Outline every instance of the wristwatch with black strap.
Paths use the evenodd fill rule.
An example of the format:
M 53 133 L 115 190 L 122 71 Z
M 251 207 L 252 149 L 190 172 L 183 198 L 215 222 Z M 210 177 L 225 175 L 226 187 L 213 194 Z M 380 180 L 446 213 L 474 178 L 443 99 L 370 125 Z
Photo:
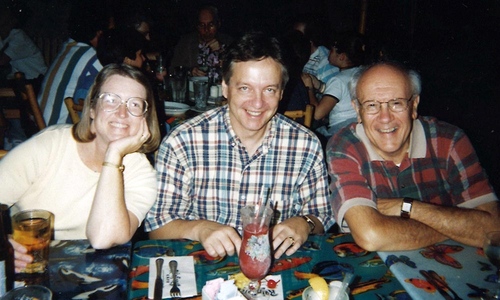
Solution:
M 404 197 L 403 200 L 402 204 L 401 209 L 400 217 L 407 219 L 411 218 L 410 217 L 414 199 L 406 197 Z
M 315 222 L 309 217 L 306 215 L 302 215 L 304 216 L 301 216 L 308 224 L 311 230 L 310 231 L 311 234 L 314 230 L 316 226 Z

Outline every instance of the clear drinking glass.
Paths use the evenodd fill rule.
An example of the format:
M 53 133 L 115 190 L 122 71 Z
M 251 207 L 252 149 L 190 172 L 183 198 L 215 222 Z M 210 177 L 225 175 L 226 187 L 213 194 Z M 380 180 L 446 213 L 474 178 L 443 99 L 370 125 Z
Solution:
M 500 283 L 500 231 L 495 231 L 491 232 L 488 232 L 486 235 L 483 247 L 484 252 L 490 262 L 497 268 L 496 272 L 497 280 L 497 289 L 492 292 L 489 296 L 489 299 L 500 299 L 500 292 L 499 294 Z
M 243 225 L 243 234 L 242 243 L 239 254 L 239 264 L 242 272 L 250 281 L 246 293 L 247 297 L 254 299 L 264 297 L 260 292 L 260 281 L 267 275 L 272 261 L 270 245 L 269 228 L 270 222 L 273 212 L 271 208 L 267 207 L 260 212 L 257 206 L 244 206 L 240 211 Z
M 26 253 L 33 257 L 33 262 L 29 264 L 20 272 L 29 274 L 38 273 L 43 273 L 47 270 L 49 251 L 49 246 L 51 238 L 53 234 L 53 224 L 54 216 L 50 211 L 34 209 L 32 210 L 25 210 L 17 213 L 12 217 L 13 239 L 27 248 L 28 252 Z
M 201 81 L 193 81 L 194 96 L 195 102 L 195 107 L 198 109 L 203 110 L 205 109 L 207 105 L 208 91 L 208 83 L 207 81 L 203 81 L 199 80 Z

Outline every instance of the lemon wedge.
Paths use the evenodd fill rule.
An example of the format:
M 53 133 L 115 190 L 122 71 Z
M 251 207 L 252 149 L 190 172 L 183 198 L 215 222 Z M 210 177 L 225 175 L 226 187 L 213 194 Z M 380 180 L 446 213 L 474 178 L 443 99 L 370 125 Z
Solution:
M 328 300 L 329 296 L 329 289 L 328 285 L 325 280 L 321 277 L 317 276 L 319 277 L 314 277 L 309 279 L 309 283 L 316 294 L 319 296 L 320 300 Z
M 245 287 L 250 283 L 250 279 L 247 278 L 242 272 L 235 274 L 229 276 L 229 279 L 232 279 L 236 281 L 234 282 L 238 289 L 241 289 Z

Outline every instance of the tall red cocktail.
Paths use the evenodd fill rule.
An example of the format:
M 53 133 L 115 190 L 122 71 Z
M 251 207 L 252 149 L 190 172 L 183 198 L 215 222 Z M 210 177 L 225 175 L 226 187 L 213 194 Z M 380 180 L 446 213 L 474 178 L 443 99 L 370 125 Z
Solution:
M 271 254 L 269 232 L 269 226 L 273 210 L 268 207 L 261 209 L 255 206 L 246 206 L 241 209 L 241 214 L 243 226 L 243 233 L 242 242 L 239 254 L 239 263 L 242 273 L 251 280 L 248 286 L 249 293 L 246 296 L 250 298 L 256 298 L 259 296 L 260 284 L 260 280 L 264 278 L 267 274 L 271 264 Z
M 248 224 L 244 229 L 242 243 L 242 249 L 241 247 L 239 258 L 241 270 L 247 278 L 254 280 L 259 280 L 265 277 L 270 267 L 271 263 L 269 233 L 269 226 L 264 226 L 260 227 L 260 224 Z

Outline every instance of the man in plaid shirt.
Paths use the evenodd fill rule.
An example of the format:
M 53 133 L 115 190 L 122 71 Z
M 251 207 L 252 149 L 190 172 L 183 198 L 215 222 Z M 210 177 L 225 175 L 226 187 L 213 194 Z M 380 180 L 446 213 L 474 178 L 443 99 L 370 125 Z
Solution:
M 185 122 L 172 130 L 161 144 L 156 162 L 159 184 L 157 201 L 146 218 L 146 228 L 151 238 L 166 239 L 185 238 L 200 241 L 209 255 L 218 256 L 232 255 L 239 250 L 241 243 L 242 224 L 239 211 L 243 206 L 257 203 L 264 187 L 271 187 L 270 199 L 275 212 L 271 237 L 276 259 L 284 253 L 290 255 L 299 249 L 310 233 L 321 233 L 335 223 L 328 200 L 327 171 L 320 142 L 310 130 L 276 113 L 288 76 L 282 61 L 278 41 L 261 34 L 256 33 L 243 36 L 233 48 L 229 48 L 223 64 L 223 95 L 228 99 L 228 105 L 211 110 Z
M 350 231 L 358 245 L 370 251 L 389 251 L 415 249 L 450 239 L 481 248 L 486 232 L 500 229 L 497 197 L 490 185 L 471 144 L 464 132 L 456 127 L 429 117 L 417 117 L 417 109 L 420 98 L 420 78 L 416 73 L 394 63 L 376 63 L 364 69 L 351 80 L 350 86 L 354 105 L 357 109 L 359 124 L 353 124 L 332 137 L 327 146 L 328 167 L 331 178 L 332 206 L 339 224 L 344 231 Z

